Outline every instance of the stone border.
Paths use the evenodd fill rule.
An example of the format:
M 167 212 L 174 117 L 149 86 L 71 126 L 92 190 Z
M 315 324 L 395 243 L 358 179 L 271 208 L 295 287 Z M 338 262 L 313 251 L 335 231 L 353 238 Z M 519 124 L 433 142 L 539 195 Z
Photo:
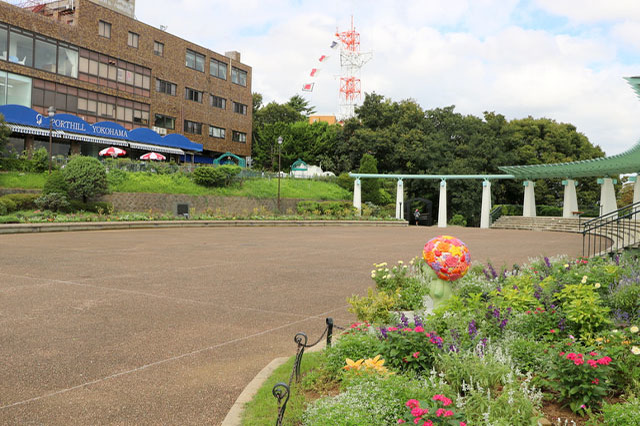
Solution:
M 242 418 L 246 404 L 250 402 L 262 386 L 278 367 L 284 364 L 290 357 L 278 357 L 273 360 L 259 372 L 249 384 L 245 388 L 241 393 L 229 411 L 220 426 L 242 426 Z M 304 353 L 323 351 L 326 346 L 326 340 L 323 340 L 315 346 L 311 348 L 306 349 Z M 277 413 L 273 413 L 275 418 Z
M 133 221 L 111 222 L 79 222 L 57 223 L 34 223 L 0 224 L 0 234 L 55 232 L 82 231 L 114 230 L 133 229 L 164 228 L 197 227 L 233 227 L 296 226 L 408 226 L 408 222 L 404 221 L 327 220 L 210 220 L 196 221 L 183 220 L 179 221 Z

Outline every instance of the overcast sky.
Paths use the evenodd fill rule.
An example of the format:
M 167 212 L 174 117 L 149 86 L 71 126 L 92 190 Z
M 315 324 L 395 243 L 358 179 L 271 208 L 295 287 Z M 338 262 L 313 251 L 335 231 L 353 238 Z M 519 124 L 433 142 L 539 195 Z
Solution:
M 231 50 L 241 51 L 242 62 L 253 67 L 252 91 L 263 94 L 265 101 L 284 102 L 296 93 L 305 96 L 321 115 L 338 113 L 339 52 L 328 49 L 337 31 L 348 30 L 352 14 L 356 29 L 361 35 L 361 52 L 372 52 L 373 57 L 361 70 L 362 92 L 375 92 L 397 101 L 413 97 L 425 109 L 454 105 L 459 113 L 482 116 L 483 111 L 495 111 L 509 118 L 544 117 L 571 123 L 609 155 L 627 150 L 640 139 L 640 101 L 622 77 L 640 75 L 640 3 L 636 0 L 338 0 L 136 0 L 136 17 L 147 24 L 168 26 L 167 31 L 220 53 Z M 301 92 L 302 84 L 315 81 L 313 93 Z M 308 77 L 312 68 L 322 69 L 315 79 Z M 317 63 L 320 55 L 331 55 L 327 63 Z

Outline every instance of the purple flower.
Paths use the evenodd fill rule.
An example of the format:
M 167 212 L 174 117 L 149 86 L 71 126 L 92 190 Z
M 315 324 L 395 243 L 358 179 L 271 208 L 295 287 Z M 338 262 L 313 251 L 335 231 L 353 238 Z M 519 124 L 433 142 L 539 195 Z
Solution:
M 541 299 L 543 290 L 541 286 L 536 284 L 534 287 L 534 297 L 538 300 L 540 300 Z
M 458 348 L 453 344 L 452 343 L 449 347 L 449 351 L 452 352 L 458 353 L 456 352 L 458 352 Z
M 422 319 L 418 316 L 416 315 L 414 318 L 414 323 L 416 327 L 420 326 L 423 327 L 424 325 Z
M 519 289 L 517 285 L 513 285 L 513 289 L 516 290 L 518 290 Z
M 499 276 L 498 275 L 495 270 L 492 264 L 490 263 L 488 263 L 489 273 L 490 271 L 491 277 L 490 279 L 495 279 Z
M 552 266 L 548 257 L 545 256 L 544 259 L 545 264 L 547 267 L 547 268 L 551 269 L 552 267 Z
M 401 321 L 405 328 L 409 326 L 408 322 L 408 318 L 402 312 L 401 317 Z
M 468 328 L 468 333 L 471 339 L 474 339 L 477 334 L 477 329 L 475 320 L 473 320 L 469 323 Z
M 564 331 L 566 327 L 566 322 L 565 318 L 561 318 L 558 323 L 558 326 L 559 330 Z
M 504 329 L 504 328 L 507 324 L 508 320 L 507 318 L 504 318 L 501 322 L 499 326 L 501 330 Z
M 387 328 L 385 327 L 381 327 L 380 330 L 381 336 L 382 334 L 383 339 L 386 339 L 387 337 Z

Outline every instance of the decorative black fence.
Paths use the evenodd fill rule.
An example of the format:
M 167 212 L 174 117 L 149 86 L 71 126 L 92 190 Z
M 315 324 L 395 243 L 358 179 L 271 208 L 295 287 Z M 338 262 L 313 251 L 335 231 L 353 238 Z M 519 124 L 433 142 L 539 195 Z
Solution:
M 581 224 L 581 230 L 583 237 L 583 257 L 590 257 L 598 255 L 612 254 L 623 250 L 623 249 L 637 246 L 640 241 L 638 229 L 640 214 L 640 202 L 636 202 L 606 214 L 587 221 Z
M 286 408 L 289 398 L 294 377 L 297 384 L 300 380 L 300 368 L 303 355 L 306 348 L 310 348 L 316 345 L 326 336 L 326 346 L 330 348 L 334 327 L 343 330 L 344 328 L 334 325 L 333 318 L 326 318 L 326 326 L 321 336 L 312 344 L 307 344 L 308 338 L 305 332 L 298 332 L 294 337 L 297 347 L 295 358 L 291 373 L 289 377 L 288 383 L 280 382 L 275 385 L 272 390 L 273 396 L 277 399 L 278 411 L 276 426 L 281 426 Z

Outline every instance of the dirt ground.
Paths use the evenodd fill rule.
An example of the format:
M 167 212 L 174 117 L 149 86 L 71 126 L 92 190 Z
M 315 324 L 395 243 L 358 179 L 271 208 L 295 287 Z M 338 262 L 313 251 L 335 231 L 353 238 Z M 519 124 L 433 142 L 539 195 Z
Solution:
M 324 328 L 325 317 L 332 316 L 338 325 L 347 326 L 353 318 L 347 311 L 346 298 L 355 293 L 363 294 L 372 283 L 370 276 L 373 262 L 408 260 L 420 254 L 425 241 L 439 234 L 455 235 L 468 245 L 473 260 L 501 265 L 522 264 L 535 255 L 581 254 L 581 236 L 575 234 L 457 228 L 331 226 L 327 227 L 190 228 L 0 235 L 0 424 L 42 424 L 65 425 L 108 424 L 219 424 L 245 385 L 273 358 L 295 354 L 294 334 L 303 330 L 313 342 Z

